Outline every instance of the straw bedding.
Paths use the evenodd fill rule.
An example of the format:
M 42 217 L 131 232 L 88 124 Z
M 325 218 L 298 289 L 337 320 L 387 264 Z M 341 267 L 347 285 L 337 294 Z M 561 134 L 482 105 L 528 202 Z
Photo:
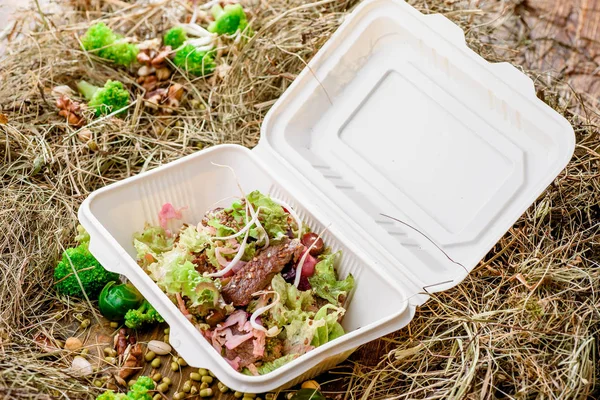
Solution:
M 33 341 L 39 333 L 58 338 L 67 336 L 67 320 L 91 312 L 88 303 L 57 298 L 52 287 L 52 269 L 63 248 L 72 244 L 78 206 L 88 193 L 102 186 L 218 143 L 236 143 L 251 147 L 257 143 L 260 125 L 266 112 L 357 2 L 326 0 L 310 3 L 298 0 L 247 1 L 257 36 L 245 46 L 232 47 L 218 62 L 232 67 L 220 77 L 191 79 L 176 73 L 172 79 L 186 86 L 186 94 L 180 108 L 173 115 L 159 115 L 145 108 L 138 97 L 125 119 L 101 119 L 79 131 L 67 126 L 55 107 L 50 88 L 84 79 L 97 83 L 116 78 L 135 89 L 134 73 L 85 55 L 76 42 L 91 20 L 101 18 L 120 31 L 144 38 L 155 37 L 191 12 L 187 1 L 139 2 L 75 0 L 61 3 L 61 9 L 42 3 L 43 18 L 34 5 L 9 35 L 4 58 L 0 60 L 0 230 L 0 398 L 91 398 L 94 394 L 89 383 L 71 377 L 63 371 L 70 363 L 65 353 L 48 354 Z M 342 399 L 488 398 L 549 399 L 554 398 L 575 399 L 600 396 L 597 384 L 600 272 L 600 138 L 596 123 L 596 104 L 570 88 L 558 73 L 528 69 L 535 63 L 527 55 L 535 45 L 517 12 L 521 2 L 470 1 L 412 0 L 412 4 L 424 12 L 441 12 L 465 28 L 468 45 L 490 60 L 513 61 L 534 77 L 538 94 L 574 124 L 578 144 L 571 163 L 459 287 L 433 296 L 418 312 L 410 326 L 357 352 L 347 364 L 322 379 L 332 379 L 330 396 Z

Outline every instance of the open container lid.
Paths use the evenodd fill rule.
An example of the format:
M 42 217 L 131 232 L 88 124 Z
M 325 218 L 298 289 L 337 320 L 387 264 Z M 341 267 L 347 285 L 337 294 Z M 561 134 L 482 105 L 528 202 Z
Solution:
M 414 305 L 428 298 L 417 293 L 445 290 L 459 283 L 533 202 L 567 164 L 574 150 L 574 132 L 566 120 L 536 97 L 533 82 L 511 65 L 488 63 L 466 46 L 462 30 L 441 15 L 424 15 L 400 0 L 373 0 L 362 3 L 318 53 L 269 112 L 263 124 L 260 143 L 255 149 L 284 181 L 293 183 L 295 195 L 318 207 L 380 266 L 416 295 Z M 398 222 L 381 214 L 398 218 Z

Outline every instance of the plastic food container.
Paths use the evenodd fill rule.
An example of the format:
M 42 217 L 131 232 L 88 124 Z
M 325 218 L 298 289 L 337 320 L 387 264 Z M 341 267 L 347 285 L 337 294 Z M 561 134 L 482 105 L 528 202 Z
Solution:
M 297 383 L 341 363 L 356 347 L 406 326 L 431 293 L 445 290 L 459 283 L 568 163 L 574 149 L 574 133 L 567 121 L 535 97 L 533 82 L 509 64 L 490 64 L 466 47 L 462 30 L 441 15 L 425 16 L 402 1 L 378 0 L 364 2 L 351 14 L 270 111 L 263 124 L 259 146 L 252 150 L 232 145 L 216 146 L 96 191 L 85 200 L 79 211 L 79 219 L 91 236 L 90 250 L 107 269 L 125 275 L 163 316 L 171 328 L 170 343 L 191 366 L 209 368 L 227 387 L 246 392 L 262 392 Z M 136 263 L 132 235 L 147 223 L 157 224 L 157 211 L 166 201 L 185 208 L 183 221 L 196 224 L 207 209 L 220 199 L 239 193 L 231 172 L 212 163 L 233 166 L 245 191 L 262 190 L 288 202 L 314 231 L 330 226 L 323 239 L 329 246 L 344 253 L 337 268 L 342 278 L 352 272 L 357 282 L 343 325 L 348 333 L 264 376 L 245 376 L 232 369 Z

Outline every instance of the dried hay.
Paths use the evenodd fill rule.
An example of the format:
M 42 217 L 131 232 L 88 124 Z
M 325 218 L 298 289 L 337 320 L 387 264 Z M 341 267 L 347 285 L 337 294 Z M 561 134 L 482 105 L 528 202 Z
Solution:
M 70 362 L 65 352 L 47 353 L 32 339 L 40 333 L 60 339 L 68 335 L 63 322 L 89 311 L 89 305 L 58 299 L 52 288 L 52 269 L 63 248 L 72 242 L 78 204 L 94 189 L 217 143 L 256 144 L 264 114 L 337 27 L 356 1 L 325 0 L 313 3 L 280 0 L 248 2 L 257 36 L 242 49 L 232 49 L 219 61 L 232 67 L 224 80 L 191 79 L 176 73 L 173 79 L 187 87 L 182 107 L 172 116 L 158 116 L 143 107 L 139 97 L 125 119 L 102 119 L 87 127 L 94 143 L 80 140 L 81 132 L 71 128 L 58 116 L 49 89 L 84 78 L 97 84 L 111 78 L 135 87 L 133 75 L 79 51 L 77 40 L 91 21 L 100 18 L 121 31 L 145 38 L 159 35 L 191 10 L 186 0 L 161 2 L 108 0 L 72 0 L 59 11 L 46 5 L 43 19 L 33 6 L 14 29 L 32 28 L 7 45 L 7 53 L 0 63 L 0 111 L 9 121 L 0 123 L 1 187 L 0 226 L 3 232 L 0 262 L 0 398 L 90 398 L 94 393 L 89 383 L 71 377 L 64 371 Z M 577 148 L 572 162 L 459 287 L 433 296 L 418 312 L 410 326 L 356 353 L 348 364 L 329 375 L 334 382 L 327 386 L 344 399 L 486 398 L 581 398 L 600 396 L 596 383 L 598 350 L 600 268 L 600 138 L 595 121 L 597 104 L 570 89 L 557 72 L 529 71 L 542 98 L 572 121 L 577 133 Z M 490 60 L 512 61 L 528 70 L 527 53 L 533 44 L 519 16 L 520 2 L 472 1 L 412 0 L 412 4 L 424 12 L 441 12 L 465 28 L 468 45 Z M 373 352 L 383 356 L 373 361 Z

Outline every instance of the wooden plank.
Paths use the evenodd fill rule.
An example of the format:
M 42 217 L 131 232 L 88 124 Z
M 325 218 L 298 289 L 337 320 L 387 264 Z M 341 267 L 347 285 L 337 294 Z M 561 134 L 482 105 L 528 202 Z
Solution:
M 578 40 L 585 39 L 596 43 L 600 43 L 600 0 L 582 0 L 582 5 L 576 37 Z

